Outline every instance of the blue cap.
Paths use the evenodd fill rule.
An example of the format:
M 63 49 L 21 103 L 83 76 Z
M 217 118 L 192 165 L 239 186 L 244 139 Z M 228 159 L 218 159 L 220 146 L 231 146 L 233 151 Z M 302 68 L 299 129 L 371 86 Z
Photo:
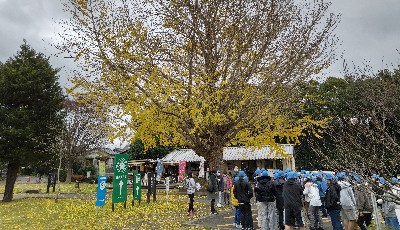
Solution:
M 287 177 L 289 179 L 295 179 L 299 177 L 299 175 L 295 172 L 288 172 Z
M 275 180 L 280 178 L 278 171 L 277 173 L 276 171 L 273 175 Z
M 391 180 L 392 182 L 397 183 L 399 182 L 399 179 L 395 177 L 392 177 Z
M 246 176 L 245 172 L 243 171 L 239 171 L 238 174 L 239 177 L 243 177 Z
M 344 178 L 346 175 L 344 172 L 340 172 L 335 175 L 340 179 Z
M 261 172 L 260 168 L 259 170 L 258 168 L 255 172 L 255 175 L 258 176 Z
M 269 176 L 267 171 L 263 171 L 262 174 L 263 178 L 265 176 Z
M 379 183 L 384 184 L 386 183 L 386 181 L 383 177 L 379 177 Z
M 325 179 L 328 180 L 333 180 L 334 178 L 334 176 L 332 174 L 328 173 L 325 175 Z
M 292 170 L 288 168 L 287 168 L 283 171 L 286 173 L 292 172 Z
M 259 169 L 262 171 L 260 172 L 266 171 L 266 169 L 264 168 Z
M 239 177 L 237 176 L 235 177 L 234 178 L 234 182 L 238 182 L 239 181 Z
M 244 181 L 247 182 L 250 180 L 248 178 L 245 174 L 244 179 Z

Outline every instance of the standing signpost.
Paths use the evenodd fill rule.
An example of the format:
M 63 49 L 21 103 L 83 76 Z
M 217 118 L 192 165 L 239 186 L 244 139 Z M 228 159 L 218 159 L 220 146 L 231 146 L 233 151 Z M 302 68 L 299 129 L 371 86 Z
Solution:
M 98 176 L 98 185 L 97 189 L 96 204 L 96 214 L 97 216 L 99 206 L 102 207 L 103 211 L 103 216 L 104 214 L 104 208 L 106 196 L 106 183 L 107 177 L 105 176 Z
M 124 202 L 124 208 L 126 208 L 127 192 L 128 169 L 128 155 L 124 154 L 117 154 L 119 155 L 115 155 L 114 166 L 113 190 L 112 197 L 112 211 L 114 211 L 114 204 L 117 203 Z
M 166 189 L 165 187 L 166 191 L 166 201 L 168 204 L 168 195 L 170 184 L 170 180 L 169 176 L 165 178 L 165 183 Z
M 140 206 L 141 196 L 141 174 L 139 173 L 135 173 L 134 176 L 133 191 L 133 195 L 132 206 L 134 206 L 134 202 L 136 199 L 139 203 Z
M 99 161 L 99 174 L 97 175 L 101 176 L 106 175 L 105 172 L 105 162 L 103 161 Z

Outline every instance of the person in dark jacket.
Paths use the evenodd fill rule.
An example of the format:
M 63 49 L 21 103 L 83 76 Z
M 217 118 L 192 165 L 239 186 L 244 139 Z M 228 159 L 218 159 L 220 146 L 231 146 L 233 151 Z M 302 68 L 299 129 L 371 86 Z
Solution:
M 256 185 L 255 190 L 256 198 L 260 203 L 260 209 L 261 213 L 260 214 L 259 219 L 261 223 L 261 230 L 277 229 L 278 220 L 277 220 L 275 208 L 276 192 L 275 186 L 269 175 L 267 171 L 263 171 L 261 175 L 258 179 L 257 187 Z
M 303 205 L 302 204 L 302 198 L 303 192 L 302 185 L 298 184 L 297 179 L 299 176 L 296 172 L 289 172 L 287 175 L 287 180 L 283 187 L 283 194 L 285 213 L 285 229 L 288 230 L 292 229 L 296 224 L 301 228 L 299 229 L 305 230 L 304 224 L 301 213 Z
M 284 215 L 283 213 L 284 209 L 283 190 L 283 186 L 286 181 L 285 180 L 283 171 L 279 171 L 275 173 L 274 176 L 275 182 L 274 180 L 276 191 L 276 207 L 278 215 L 278 228 L 279 230 L 283 230 L 285 228 L 284 223 Z
M 216 171 L 211 171 L 210 174 L 208 181 L 208 186 L 207 188 L 208 194 L 207 196 L 210 201 L 211 210 L 211 214 L 217 214 L 215 207 L 215 200 L 217 195 L 218 189 L 217 181 L 216 176 Z
M 341 222 L 340 212 L 341 208 L 340 201 L 340 191 L 341 189 L 339 185 L 337 184 L 334 176 L 330 174 L 326 174 L 326 178 L 328 185 L 328 187 L 326 191 L 326 208 L 331 219 L 333 230 L 343 230 L 342 221 Z
M 242 229 L 247 229 L 251 230 L 254 229 L 253 226 L 252 212 L 251 209 L 250 200 L 253 196 L 253 192 L 251 187 L 249 183 L 245 180 L 245 175 L 244 171 L 239 171 L 238 175 L 239 177 L 239 181 L 235 183 L 233 192 L 235 197 L 237 198 L 239 205 L 240 213 L 240 217 L 242 225 Z

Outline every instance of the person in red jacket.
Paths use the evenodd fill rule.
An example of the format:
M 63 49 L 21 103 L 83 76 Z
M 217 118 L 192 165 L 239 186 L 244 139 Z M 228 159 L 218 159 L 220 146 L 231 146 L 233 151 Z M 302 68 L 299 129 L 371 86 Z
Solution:
M 223 178 L 225 187 L 224 190 L 224 203 L 225 205 L 229 205 L 231 199 L 230 194 L 232 186 L 232 180 L 230 176 L 230 175 L 225 172 L 224 171 Z

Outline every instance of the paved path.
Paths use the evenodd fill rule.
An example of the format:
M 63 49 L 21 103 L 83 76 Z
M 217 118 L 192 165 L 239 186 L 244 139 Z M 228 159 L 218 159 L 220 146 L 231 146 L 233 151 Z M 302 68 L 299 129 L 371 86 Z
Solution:
M 227 209 L 229 210 L 219 212 L 217 215 L 210 215 L 199 218 L 191 221 L 186 224 L 190 225 L 199 226 L 203 226 L 217 229 L 238 229 L 233 226 L 234 218 L 234 208 Z M 256 221 L 257 213 L 256 204 L 252 203 L 253 225 L 257 230 L 257 223 L 257 219 Z M 323 219 L 324 225 L 324 230 L 331 230 L 332 228 L 331 223 L 329 218 L 324 220 Z

